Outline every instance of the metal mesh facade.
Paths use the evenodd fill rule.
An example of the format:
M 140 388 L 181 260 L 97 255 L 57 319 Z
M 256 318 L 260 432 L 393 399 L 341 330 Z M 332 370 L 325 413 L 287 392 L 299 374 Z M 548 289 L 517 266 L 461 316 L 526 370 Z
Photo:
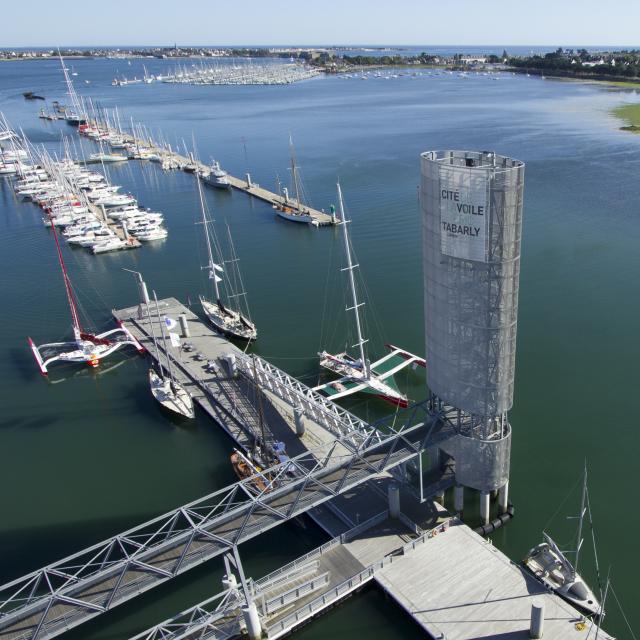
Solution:
M 486 152 L 454 151 L 432 151 L 421 154 L 421 204 L 423 216 L 426 338 L 428 382 L 430 390 L 446 403 L 478 418 L 478 425 L 491 432 L 495 417 L 502 416 L 511 408 L 513 400 L 524 176 L 524 164 L 520 161 Z M 460 224 L 449 224 L 445 218 L 452 210 Z M 485 203 L 481 206 L 465 204 L 471 196 Z M 491 437 L 489 432 L 475 436 Z

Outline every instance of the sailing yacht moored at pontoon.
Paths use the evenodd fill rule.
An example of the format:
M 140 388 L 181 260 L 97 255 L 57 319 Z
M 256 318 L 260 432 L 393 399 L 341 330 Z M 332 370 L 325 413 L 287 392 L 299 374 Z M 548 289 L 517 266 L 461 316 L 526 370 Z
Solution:
M 195 411 L 192 397 L 175 378 L 171 361 L 171 356 L 167 347 L 165 331 L 165 324 L 166 318 L 161 319 L 156 293 L 153 292 L 157 320 L 159 324 L 163 343 L 163 349 L 166 356 L 167 370 L 163 367 L 157 341 L 153 322 L 149 309 L 149 303 L 146 304 L 147 310 L 147 317 L 150 327 L 156 355 L 156 368 L 150 366 L 149 373 L 150 390 L 153 396 L 164 408 L 172 412 L 190 419 L 195 418 Z
M 231 290 L 231 281 L 228 277 L 224 281 L 227 290 L 226 299 L 223 303 L 221 287 L 225 270 L 224 264 L 235 270 L 235 276 L 233 280 L 242 286 L 242 281 L 239 270 L 237 257 L 233 256 L 229 261 L 222 261 L 222 253 L 216 236 L 207 217 L 200 176 L 196 175 L 202 214 L 202 220 L 207 250 L 208 264 L 204 267 L 213 286 L 214 300 L 209 300 L 200 294 L 199 298 L 204 312 L 208 320 L 218 331 L 230 337 L 242 340 L 254 340 L 258 337 L 255 325 L 249 318 L 245 292 Z M 212 243 L 215 250 L 217 261 L 214 261 Z M 229 232 L 229 240 L 232 248 L 231 236 Z
M 299 170 L 296 163 L 295 151 L 291 137 L 289 138 L 291 167 L 292 183 L 295 195 L 295 200 L 292 199 L 287 188 L 283 189 L 284 195 L 282 204 L 274 204 L 273 206 L 278 216 L 289 221 L 308 224 L 314 222 L 313 217 L 309 214 L 308 209 L 301 201 L 301 187 L 299 174 Z
M 313 389 L 329 396 L 334 400 L 359 392 L 372 394 L 392 404 L 402 407 L 408 406 L 408 398 L 398 390 L 393 377 L 395 373 L 410 365 L 426 367 L 426 361 L 418 356 L 392 345 L 386 345 L 391 352 L 373 363 L 369 362 L 364 345 L 369 341 L 363 338 L 360 314 L 360 307 L 364 305 L 358 301 L 354 271 L 359 266 L 353 264 L 346 220 L 341 189 L 338 183 L 337 188 L 341 221 L 347 266 L 343 270 L 348 272 L 352 303 L 346 310 L 353 311 L 358 342 L 353 346 L 358 348 L 359 357 L 355 358 L 346 352 L 333 355 L 324 350 L 320 354 L 320 366 L 342 377 L 337 380 L 317 386 Z
M 582 536 L 584 516 L 588 513 L 590 522 L 591 516 L 587 501 L 587 469 L 585 464 L 582 490 L 581 509 L 578 519 L 577 541 L 575 550 L 562 552 L 554 541 L 547 533 L 543 531 L 544 542 L 531 549 L 525 557 L 523 563 L 534 576 L 547 587 L 555 592 L 561 597 L 584 612 L 597 616 L 602 616 L 602 606 L 597 598 L 578 572 L 580 554 L 583 542 Z M 573 564 L 567 559 L 567 553 L 573 554 L 574 559 Z

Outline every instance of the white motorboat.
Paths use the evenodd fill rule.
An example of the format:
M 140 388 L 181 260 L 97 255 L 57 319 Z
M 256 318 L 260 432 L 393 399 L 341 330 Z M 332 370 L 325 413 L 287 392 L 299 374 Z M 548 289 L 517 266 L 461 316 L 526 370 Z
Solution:
M 85 194 L 89 200 L 94 201 L 94 202 L 102 198 L 109 197 L 115 195 L 120 188 L 119 186 L 108 186 L 104 185 L 106 186 L 94 187 L 85 191 Z
M 116 194 L 106 195 L 100 197 L 94 201 L 96 205 L 100 206 L 101 205 L 107 207 L 117 207 L 136 203 L 136 199 L 132 195 Z
M 196 176 L 202 213 L 202 220 L 207 250 L 208 264 L 203 268 L 208 271 L 209 278 L 213 285 L 214 298 L 211 302 L 201 295 L 199 297 L 204 313 L 211 324 L 219 331 L 225 335 L 242 340 L 257 340 L 257 330 L 255 324 L 250 320 L 245 291 L 235 291 L 231 288 L 234 281 L 242 287 L 242 281 L 237 260 L 234 255 L 227 263 L 235 270 L 233 279 L 227 278 L 225 282 L 230 290 L 224 303 L 222 299 L 221 283 L 223 279 L 219 274 L 224 274 L 225 270 L 217 237 L 213 234 L 213 242 L 218 258 L 214 263 L 212 248 L 212 233 L 210 229 L 210 222 L 207 217 L 200 176 Z M 229 242 L 232 251 L 233 243 L 227 226 Z M 235 304 L 235 308 L 230 304 L 232 299 Z
M 116 237 L 114 233 L 110 229 L 106 227 L 102 227 L 101 229 L 95 229 L 92 233 L 87 235 L 84 239 L 79 239 L 76 243 L 85 248 L 91 248 L 96 245 L 109 239 Z
M 214 162 L 209 172 L 201 177 L 207 185 L 220 189 L 230 189 L 231 187 L 227 172 L 221 169 L 219 162 L 215 161 Z
M 138 232 L 134 234 L 136 238 L 140 241 L 151 241 L 164 239 L 168 236 L 168 232 L 165 228 L 161 227 L 154 227 L 141 232 Z
M 89 159 L 90 161 L 107 163 L 120 162 L 128 160 L 128 157 L 122 154 L 109 153 L 103 152 L 96 153 L 90 154 Z
M 81 236 L 98 229 L 102 228 L 102 223 L 96 220 L 89 220 L 84 223 L 70 226 L 63 231 L 63 235 L 69 242 L 73 237 Z
M 95 244 L 91 247 L 94 254 L 98 254 L 107 252 L 116 251 L 126 248 L 128 246 L 128 242 L 117 237 L 118 236 L 113 236 L 99 242 Z
M 537 579 L 564 599 L 584 612 L 598 616 L 602 615 L 602 606 L 597 598 L 578 572 L 578 567 L 583 540 L 582 533 L 584 516 L 588 513 L 590 518 L 590 511 L 587 505 L 587 470 L 585 464 L 581 505 L 581 511 L 578 517 L 578 525 L 576 549 L 569 552 L 560 550 L 556 543 L 547 533 L 543 532 L 544 541 L 529 551 L 523 560 L 523 564 Z M 566 553 L 571 553 L 575 556 L 572 564 L 568 559 Z

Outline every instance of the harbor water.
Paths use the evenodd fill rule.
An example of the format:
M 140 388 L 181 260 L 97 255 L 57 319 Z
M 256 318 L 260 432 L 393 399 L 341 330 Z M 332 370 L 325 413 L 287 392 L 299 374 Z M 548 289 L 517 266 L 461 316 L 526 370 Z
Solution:
M 336 201 L 335 182 L 341 180 L 360 274 L 371 357 L 382 355 L 385 341 L 424 354 L 420 213 L 418 204 L 419 154 L 428 149 L 490 149 L 527 163 L 522 260 L 510 491 L 517 517 L 492 538 L 515 562 L 549 530 L 565 549 L 570 545 L 579 504 L 580 475 L 586 458 L 601 572 L 610 569 L 615 593 L 637 629 L 637 561 L 634 545 L 640 520 L 635 504 L 637 458 L 640 442 L 636 416 L 640 265 L 640 138 L 622 131 L 608 111 L 618 103 L 640 101 L 636 93 L 587 83 L 554 81 L 508 73 L 463 75 L 402 69 L 349 77 L 320 77 L 287 86 L 193 86 L 156 83 L 111 87 L 115 75 L 143 76 L 142 60 L 72 60 L 77 90 L 102 107 L 118 107 L 122 123 L 143 122 L 151 134 L 183 152 L 195 144 L 201 161 L 219 160 L 225 170 L 275 191 L 276 179 L 290 182 L 288 139 L 291 133 L 309 204 L 326 211 Z M 49 382 L 40 377 L 27 345 L 27 335 L 40 344 L 70 337 L 70 319 L 50 230 L 44 228 L 38 207 L 15 199 L 10 179 L 0 179 L 1 398 L 0 439 L 0 583 L 5 582 L 234 481 L 228 459 L 233 443 L 202 414 L 193 425 L 177 424 L 160 411 L 148 391 L 145 361 L 134 354 L 110 359 L 97 371 L 53 367 Z M 320 379 L 317 352 L 355 344 L 344 309 L 346 291 L 340 230 L 298 225 L 276 218 L 274 210 L 242 193 L 208 190 L 205 198 L 222 237 L 230 226 L 260 340 L 250 349 L 311 385 Z M 63 248 L 88 329 L 108 326 L 112 308 L 134 305 L 138 292 L 129 268 L 143 273 L 150 289 L 193 305 L 208 286 L 197 192 L 192 174 L 162 171 L 158 164 L 135 161 L 107 166 L 110 180 L 165 217 L 169 238 L 132 251 L 95 256 L 81 249 Z M 76 130 L 63 123 L 38 120 L 39 101 L 26 102 L 21 93 L 32 90 L 52 101 L 66 98 L 58 61 L 0 63 L 0 111 L 33 142 L 61 155 L 66 135 L 76 156 L 82 154 Z M 68 634 L 69 639 L 126 638 L 220 590 L 221 563 L 215 560 Z M 348 638 L 357 633 L 372 639 L 421 637 L 420 632 L 394 605 L 372 587 L 298 633 L 299 638 Z M 322 543 L 327 537 L 310 522 L 287 524 L 240 548 L 248 573 L 257 577 Z M 426 398 L 425 375 L 407 370 L 397 380 L 414 401 Z M 371 421 L 391 411 L 379 402 L 354 398 L 344 405 Z M 630 637 L 612 596 L 605 627 L 618 638 Z M 149 73 L 165 72 L 171 61 L 144 60 Z M 584 554 L 583 574 L 595 581 L 592 554 Z M 97 145 L 86 141 L 83 152 L 98 151 Z

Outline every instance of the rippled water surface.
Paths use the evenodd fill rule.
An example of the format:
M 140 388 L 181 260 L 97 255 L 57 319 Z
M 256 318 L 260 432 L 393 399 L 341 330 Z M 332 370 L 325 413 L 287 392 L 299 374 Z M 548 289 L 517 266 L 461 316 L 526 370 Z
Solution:
M 353 241 L 367 289 L 366 324 L 373 356 L 389 341 L 420 353 L 424 351 L 420 227 L 417 193 L 420 151 L 443 148 L 491 149 L 527 163 L 518 345 L 511 488 L 517 516 L 493 541 L 516 561 L 537 541 L 544 526 L 568 544 L 573 526 L 563 516 L 576 512 L 580 494 L 575 485 L 586 457 L 602 569 L 611 566 L 616 592 L 634 621 L 637 596 L 636 528 L 640 524 L 635 502 L 640 441 L 637 412 L 640 240 L 640 139 L 619 131 L 608 110 L 622 101 L 637 101 L 634 93 L 611 92 L 600 87 L 517 76 L 400 75 L 391 79 L 322 77 L 291 86 L 247 86 L 109 85 L 115 74 L 142 75 L 142 61 L 84 60 L 72 62 L 79 90 L 103 107 L 118 107 L 122 122 L 144 122 L 153 135 L 180 149 L 194 138 L 201 159 L 218 158 L 228 171 L 274 189 L 276 175 L 288 182 L 288 135 L 293 135 L 306 192 L 314 206 L 327 209 L 335 200 L 335 179 L 343 183 Z M 189 428 L 174 425 L 160 412 L 148 392 L 143 360 L 131 356 L 109 371 L 55 373 L 48 384 L 38 374 L 26 344 L 27 335 L 42 343 L 69 336 L 69 317 L 50 233 L 43 228 L 37 207 L 15 200 L 9 180 L 0 180 L 1 417 L 0 422 L 0 582 L 10 579 L 234 481 L 227 460 L 232 442 L 204 416 Z M 276 218 L 271 208 L 240 193 L 206 193 L 215 218 L 231 227 L 260 337 L 254 351 L 308 382 L 318 380 L 317 350 L 342 348 L 350 338 L 345 316 L 339 230 L 300 227 Z M 89 325 L 105 326 L 111 309 L 135 303 L 135 283 L 122 268 L 141 270 L 157 295 L 196 300 L 207 284 L 200 268 L 204 258 L 193 177 L 182 173 L 164 173 L 155 165 L 133 162 L 108 168 L 112 181 L 135 194 L 142 204 L 164 212 L 170 236 L 163 243 L 136 251 L 100 256 L 64 249 Z M 63 123 L 38 120 L 40 102 L 25 102 L 21 92 L 30 90 L 63 101 L 62 73 L 56 61 L 0 63 L 0 110 L 34 142 L 60 154 L 63 134 L 79 145 L 75 131 Z M 220 570 L 215 561 L 70 634 L 69 638 L 101 639 L 126 637 L 219 590 Z M 372 589 L 301 631 L 300 637 L 405 638 L 420 634 L 396 607 Z M 249 573 L 258 576 L 321 543 L 326 538 L 311 525 L 304 530 L 291 523 L 241 548 Z M 426 396 L 423 378 L 410 373 L 398 380 L 416 401 Z M 354 399 L 349 406 L 366 418 L 382 415 L 383 406 Z M 621 638 L 626 637 L 622 620 L 613 603 L 606 626 Z M 163 72 L 170 62 L 148 60 L 149 72 Z

